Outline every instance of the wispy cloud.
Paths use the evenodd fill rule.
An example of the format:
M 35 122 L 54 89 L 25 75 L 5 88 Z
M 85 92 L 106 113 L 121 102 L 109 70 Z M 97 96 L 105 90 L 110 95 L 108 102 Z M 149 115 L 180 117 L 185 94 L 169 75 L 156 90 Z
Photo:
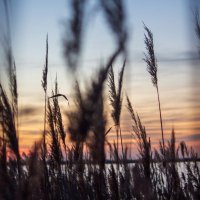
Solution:
M 40 109 L 35 106 L 25 106 L 21 108 L 19 113 L 20 115 L 20 117 L 31 116 L 31 115 L 35 115 L 41 112 Z
M 190 50 L 191 51 L 186 51 L 174 52 L 166 54 L 169 56 L 167 56 L 162 54 L 158 54 L 158 61 L 161 62 L 181 62 L 190 61 L 199 60 L 199 57 L 198 52 Z
M 194 134 L 186 136 L 185 136 L 181 139 L 188 141 L 199 141 L 200 143 L 200 133 L 198 134 Z M 199 130 L 200 132 L 200 129 Z

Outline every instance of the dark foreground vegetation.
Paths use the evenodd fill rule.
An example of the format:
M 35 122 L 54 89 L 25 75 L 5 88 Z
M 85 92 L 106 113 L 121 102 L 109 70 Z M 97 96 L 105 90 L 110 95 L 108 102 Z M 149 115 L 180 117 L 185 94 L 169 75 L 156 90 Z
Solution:
M 158 99 L 158 107 L 160 115 L 161 135 L 161 141 L 158 149 L 151 149 L 151 138 L 147 135 L 145 127 L 142 123 L 139 116 L 135 111 L 127 95 L 126 98 L 126 106 L 132 120 L 133 134 L 138 144 L 138 160 L 132 164 L 128 155 L 128 148 L 123 141 L 123 134 L 121 129 L 120 120 L 123 96 L 122 95 L 123 76 L 126 64 L 125 59 L 116 84 L 112 65 L 119 55 L 126 55 L 126 49 L 127 35 L 122 1 L 109 1 L 101 0 L 101 5 L 118 45 L 115 52 L 109 58 L 106 65 L 99 70 L 84 94 L 80 89 L 78 81 L 76 81 L 75 88 L 76 93 L 75 98 L 76 108 L 67 112 L 68 126 L 64 128 L 62 114 L 59 104 L 59 98 L 63 97 L 68 101 L 67 97 L 59 93 L 56 79 L 55 88 L 51 94 L 47 94 L 48 58 L 48 36 L 46 42 L 46 57 L 42 80 L 42 86 L 44 90 L 44 130 L 41 140 L 34 144 L 28 155 L 20 155 L 19 145 L 18 116 L 18 98 L 16 74 L 16 69 L 12 52 L 9 34 L 6 35 L 4 50 L 10 90 L 8 95 L 0 82 L 0 118 L 1 126 L 0 149 L 0 199 L 10 200 L 19 199 L 25 200 L 54 199 L 64 200 L 109 199 L 113 200 L 124 199 L 200 199 L 200 168 L 197 155 L 192 148 L 188 148 L 184 141 L 177 145 L 174 130 L 172 130 L 171 138 L 168 142 L 164 137 L 162 122 L 161 104 L 159 94 L 156 57 L 154 51 L 152 32 L 144 24 L 146 52 L 144 59 L 156 90 Z M 72 10 L 74 11 L 69 28 L 72 37 L 64 41 L 65 56 L 73 74 L 77 70 L 78 56 L 80 52 L 81 27 L 84 14 L 84 1 L 72 1 Z M 111 116 L 115 125 L 112 129 L 115 129 L 116 135 L 115 143 L 111 143 L 108 139 L 111 128 L 106 130 L 106 117 L 104 113 L 104 87 L 107 83 L 109 87 L 109 98 L 112 109 Z M 69 134 L 72 144 L 66 143 L 66 134 Z

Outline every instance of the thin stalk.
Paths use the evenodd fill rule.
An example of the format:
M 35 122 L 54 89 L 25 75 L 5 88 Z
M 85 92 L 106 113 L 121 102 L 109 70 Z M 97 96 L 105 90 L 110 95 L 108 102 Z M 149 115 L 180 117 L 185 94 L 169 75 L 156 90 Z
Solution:
M 7 63 L 10 85 L 11 96 L 12 110 L 11 112 L 13 112 L 11 117 L 13 118 L 13 122 L 14 126 L 17 146 L 17 151 L 15 151 L 15 156 L 16 154 L 18 172 L 19 178 L 19 182 L 21 178 L 21 159 L 19 151 L 19 141 L 18 122 L 18 102 L 17 97 L 18 99 L 17 90 L 16 71 L 16 67 L 14 62 L 14 68 L 12 67 L 13 59 L 12 51 L 11 38 L 10 20 L 9 13 L 9 8 L 8 1 L 4 0 L 3 2 L 5 10 L 6 26 L 6 32 L 5 39 L 6 45 L 4 51 L 5 49 L 5 52 Z M 3 132 L 3 138 L 5 137 Z M 17 122 L 17 126 L 16 124 Z
M 117 143 L 117 160 L 119 166 L 119 129 L 117 125 L 116 129 Z
M 158 68 L 157 61 L 154 50 L 153 34 L 149 28 L 144 24 L 144 28 L 146 32 L 144 36 L 145 36 L 144 40 L 146 47 L 147 53 L 143 54 L 145 55 L 145 58 L 143 59 L 147 64 L 147 70 L 149 73 L 151 77 L 152 81 L 154 87 L 156 87 L 157 93 L 158 102 L 159 106 L 160 119 L 161 129 L 162 139 L 163 153 L 165 157 L 165 148 L 164 139 L 163 126 L 161 110 L 160 100 L 159 93 L 158 85 L 157 68 Z
M 157 96 L 158 100 L 159 108 L 160 121 L 161 129 L 162 137 L 162 141 L 164 156 L 165 154 L 165 147 L 164 138 L 163 123 L 162 119 L 161 106 L 160 100 L 159 93 L 158 85 L 156 85 Z
M 44 168 L 44 179 L 45 195 L 45 199 L 49 199 L 49 195 L 48 191 L 49 187 L 48 176 L 48 172 L 46 160 L 47 149 L 46 148 L 46 124 L 47 102 L 47 83 L 48 67 L 48 34 L 46 37 L 46 52 L 45 65 L 43 71 L 42 84 L 43 90 L 44 88 L 45 98 L 45 104 L 44 119 L 44 123 L 43 140 L 43 148 L 42 157 Z
M 47 82 L 48 66 L 48 34 L 46 37 L 46 52 L 45 65 L 43 70 L 42 85 L 43 88 L 45 93 L 45 106 L 44 121 L 44 125 L 43 140 L 44 152 L 44 156 L 46 156 L 46 118 L 47 102 Z
M 21 179 L 21 158 L 19 153 L 17 156 L 17 165 L 19 178 L 19 182 Z
M 123 161 L 125 157 L 124 153 L 123 142 L 121 130 L 121 127 L 119 125 L 120 138 L 121 145 L 122 151 L 122 155 Z
M 46 156 L 46 113 L 47 107 L 46 109 L 47 105 L 47 93 L 45 90 L 45 104 L 44 119 L 44 125 L 43 138 L 43 142 L 44 152 L 44 156 Z
M 47 93 L 45 90 L 45 104 L 44 119 L 44 124 L 43 139 L 43 149 L 42 158 L 44 170 L 44 180 L 45 194 L 45 198 L 48 199 L 49 199 L 48 192 L 49 185 L 48 176 L 47 162 L 46 159 L 47 150 L 46 145 L 46 117 L 47 119 L 46 115 L 47 111 L 46 113 L 47 107 Z

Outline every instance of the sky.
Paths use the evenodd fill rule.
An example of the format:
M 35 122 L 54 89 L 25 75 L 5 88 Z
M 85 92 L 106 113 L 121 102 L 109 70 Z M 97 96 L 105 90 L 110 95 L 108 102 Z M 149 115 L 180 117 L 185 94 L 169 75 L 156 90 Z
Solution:
M 128 94 L 135 110 L 140 115 L 141 119 L 147 130 L 147 134 L 151 137 L 153 145 L 156 146 L 161 138 L 156 91 L 151 82 L 151 78 L 146 69 L 146 65 L 143 60 L 145 51 L 143 22 L 152 30 L 154 37 L 155 51 L 158 62 L 158 81 L 160 92 L 161 104 L 163 117 L 165 138 L 169 139 L 172 128 L 176 129 L 175 130 L 178 142 L 184 140 L 200 152 L 200 103 L 199 82 L 198 78 L 199 72 L 199 63 L 197 50 L 198 46 L 195 37 L 193 22 L 191 16 L 191 4 L 186 0 L 170 0 L 166 1 L 162 0 L 124 0 L 127 16 L 127 23 L 129 34 L 128 48 L 129 54 L 125 71 L 123 92 L 124 96 L 121 121 L 124 137 L 124 141 L 128 143 L 132 142 L 134 147 L 134 141 L 131 135 L 131 121 L 126 108 L 125 94 Z M 53 87 L 56 74 L 58 78 L 59 91 L 67 96 L 72 103 L 73 101 L 73 93 L 74 79 L 67 67 L 63 54 L 63 38 L 67 37 L 66 32 L 66 24 L 70 13 L 69 2 L 65 0 L 56 1 L 54 0 L 23 0 L 17 1 L 11 0 L 13 49 L 17 70 L 19 95 L 20 117 L 20 147 L 25 151 L 32 145 L 34 141 L 40 138 L 43 128 L 44 96 L 41 84 L 42 72 L 45 59 L 45 40 L 48 32 L 49 44 L 49 75 L 48 79 L 49 87 L 48 93 L 50 94 Z M 83 47 L 80 61 L 80 65 L 77 75 L 78 79 L 81 83 L 82 90 L 88 84 L 99 68 L 101 63 L 105 63 L 116 47 L 115 41 L 103 16 L 102 11 L 94 10 L 96 1 L 91 1 L 91 6 L 87 9 L 92 11 L 87 14 L 86 27 L 84 34 Z M 122 66 L 122 60 L 118 59 L 113 67 L 117 77 L 117 75 Z M 110 108 L 107 102 L 106 111 L 108 119 L 108 127 L 113 125 L 109 112 Z M 0 68 L 0 77 L 3 81 L 6 77 L 2 62 Z M 65 101 L 60 100 L 64 112 L 70 109 Z M 109 137 L 111 141 L 114 137 L 114 133 L 110 132 Z M 108 99 L 107 94 L 105 94 L 105 99 Z

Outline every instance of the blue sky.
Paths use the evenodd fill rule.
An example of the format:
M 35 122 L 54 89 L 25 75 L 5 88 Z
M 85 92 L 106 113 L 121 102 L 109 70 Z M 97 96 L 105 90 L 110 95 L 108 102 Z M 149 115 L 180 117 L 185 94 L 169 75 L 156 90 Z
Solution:
M 19 74 L 23 73 L 24 68 L 31 70 L 42 67 L 44 61 L 45 47 L 45 40 L 47 32 L 49 36 L 49 62 L 52 67 L 52 74 L 58 73 L 61 69 L 63 74 L 66 67 L 62 54 L 62 39 L 65 34 L 65 23 L 70 11 L 68 5 L 68 1 L 60 0 L 59 3 L 52 0 L 45 0 L 41 1 L 37 0 L 21 0 L 17 7 L 17 11 L 14 17 L 17 21 L 16 29 L 14 31 L 14 42 L 15 58 L 19 69 L 23 69 Z M 153 31 L 155 39 L 155 46 L 158 58 L 167 60 L 174 59 L 179 55 L 182 59 L 191 50 L 188 43 L 186 3 L 182 0 L 170 1 L 163 1 L 157 0 L 153 1 L 135 0 L 126 0 L 126 6 L 130 39 L 128 44 L 130 55 L 129 59 L 131 63 L 141 62 L 142 60 L 144 50 L 144 41 L 143 43 L 144 34 L 142 21 Z M 84 36 L 85 36 L 81 60 L 82 69 L 80 73 L 82 74 L 82 72 L 87 74 L 97 67 L 99 62 L 106 59 L 112 52 L 115 46 L 115 42 L 107 25 L 104 18 L 102 16 L 102 12 L 97 12 L 97 14 L 88 14 L 86 23 L 87 29 Z
M 186 52 L 188 49 L 187 32 L 187 6 L 184 0 L 169 1 L 159 0 L 150 1 L 144 0 L 126 0 L 126 7 L 128 15 L 128 24 L 130 35 L 130 41 L 129 43 L 130 51 L 139 53 L 144 50 L 143 37 L 143 28 L 142 21 L 151 28 L 156 39 L 155 42 L 156 49 L 160 54 L 164 54 L 167 51 L 178 53 L 185 50 Z M 70 12 L 67 2 L 68 1 L 60 0 L 59 3 L 54 0 L 45 0 L 41 1 L 37 0 L 21 0 L 14 17 L 18 16 L 17 21 L 17 27 L 15 34 L 17 43 L 15 47 L 17 48 L 16 52 L 17 56 L 21 62 L 27 59 L 29 63 L 33 62 L 40 61 L 44 53 L 43 49 L 45 41 L 46 34 L 48 31 L 51 51 L 51 60 L 57 62 L 62 62 L 62 52 L 61 39 L 64 34 L 66 19 Z M 97 14 L 88 15 L 86 24 L 87 26 L 87 30 L 85 36 L 83 59 L 98 59 L 101 57 L 106 57 L 111 51 L 114 45 L 114 41 L 106 23 L 102 16 L 102 12 L 98 12 Z

